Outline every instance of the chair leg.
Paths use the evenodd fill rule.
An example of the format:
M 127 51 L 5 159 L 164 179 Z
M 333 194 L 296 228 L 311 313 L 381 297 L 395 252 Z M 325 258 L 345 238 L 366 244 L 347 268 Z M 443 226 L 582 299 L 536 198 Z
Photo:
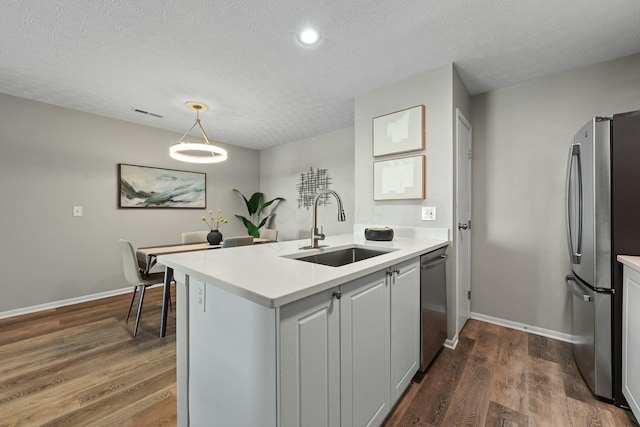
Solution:
M 171 289 L 169 284 L 168 294 L 167 292 L 168 305 L 169 311 L 172 311 L 172 306 L 171 293 Z
M 134 286 L 131 300 L 128 311 L 125 321 L 125 323 L 128 323 L 128 320 L 130 316 L 131 309 L 132 309 L 136 294 L 137 290 L 137 287 Z
M 143 300 L 145 292 L 146 287 L 144 285 L 140 285 L 139 287 L 138 285 L 139 290 L 138 307 L 137 306 L 136 321 L 133 336 L 136 337 L 140 319 L 140 318 L 142 307 Z

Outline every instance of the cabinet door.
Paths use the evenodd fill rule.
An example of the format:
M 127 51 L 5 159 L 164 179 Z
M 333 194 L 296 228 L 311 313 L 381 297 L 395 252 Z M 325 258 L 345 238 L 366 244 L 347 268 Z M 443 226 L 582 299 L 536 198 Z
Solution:
M 420 347 L 420 285 L 419 264 L 417 260 L 412 260 L 392 268 L 393 273 L 389 278 L 391 291 L 390 292 L 390 321 L 391 327 L 390 332 L 391 370 L 391 402 L 395 402 L 403 394 L 419 367 Z
M 280 400 L 280 427 L 292 426 L 340 426 L 340 420 L 340 332 L 338 300 L 331 295 L 336 288 L 284 306 L 280 310 Z
M 361 278 L 340 287 L 342 295 L 340 302 L 341 362 L 342 405 L 341 410 L 342 426 L 380 426 L 390 410 L 389 362 L 389 288 L 384 271 Z
M 623 298 L 623 344 L 622 361 L 623 365 L 622 370 L 622 391 L 632 411 L 636 418 L 640 417 L 640 360 L 637 355 L 640 354 L 640 335 L 638 331 L 640 328 L 640 314 L 637 308 L 640 304 L 640 274 L 625 265 L 624 269 Z

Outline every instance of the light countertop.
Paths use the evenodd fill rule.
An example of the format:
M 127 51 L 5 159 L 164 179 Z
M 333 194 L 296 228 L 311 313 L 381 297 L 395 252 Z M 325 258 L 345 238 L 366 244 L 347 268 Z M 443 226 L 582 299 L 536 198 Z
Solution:
M 328 246 L 320 249 L 303 250 L 299 248 L 310 244 L 310 239 L 272 243 L 158 256 L 158 262 L 207 283 L 223 289 L 269 308 L 275 308 L 402 262 L 449 244 L 449 240 L 396 237 L 391 241 L 369 241 L 353 235 L 329 236 L 319 244 Z M 388 253 L 340 267 L 333 267 L 301 261 L 286 257 L 298 254 L 310 255 L 349 247 L 354 245 L 373 249 L 378 248 L 392 250 Z
M 617 260 L 623 264 L 639 272 L 640 272 L 640 256 L 618 255 Z

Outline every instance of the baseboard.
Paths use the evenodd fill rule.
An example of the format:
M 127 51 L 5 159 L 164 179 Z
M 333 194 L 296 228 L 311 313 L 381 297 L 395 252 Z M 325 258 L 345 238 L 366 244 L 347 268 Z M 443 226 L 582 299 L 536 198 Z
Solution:
M 458 334 L 456 334 L 453 339 L 447 339 L 444 344 L 444 347 L 449 349 L 453 350 L 457 347 L 458 341 Z
M 513 329 L 531 333 L 542 336 L 570 343 L 572 342 L 572 338 L 570 334 L 564 333 L 520 323 L 494 317 L 478 313 L 471 312 L 471 318 L 482 321 Z
M 132 292 L 132 287 L 128 285 L 128 287 L 84 296 L 57 301 L 23 308 L 0 312 L 0 319 L 12 317 L 61 307 L 86 302 L 123 294 Z M 157 284 L 149 287 L 163 286 L 163 284 Z

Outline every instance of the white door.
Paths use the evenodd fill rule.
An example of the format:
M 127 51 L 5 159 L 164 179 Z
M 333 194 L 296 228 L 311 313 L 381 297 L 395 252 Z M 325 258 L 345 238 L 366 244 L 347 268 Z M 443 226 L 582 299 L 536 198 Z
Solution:
M 472 188 L 471 180 L 472 174 L 472 127 L 460 110 L 456 108 L 456 150 L 457 154 L 456 167 L 457 174 L 456 181 L 456 224 L 454 224 L 454 237 L 456 257 L 456 302 L 457 308 L 456 333 L 459 333 L 470 316 L 471 288 L 470 278 L 471 266 L 471 214 L 472 206 L 471 202 Z

